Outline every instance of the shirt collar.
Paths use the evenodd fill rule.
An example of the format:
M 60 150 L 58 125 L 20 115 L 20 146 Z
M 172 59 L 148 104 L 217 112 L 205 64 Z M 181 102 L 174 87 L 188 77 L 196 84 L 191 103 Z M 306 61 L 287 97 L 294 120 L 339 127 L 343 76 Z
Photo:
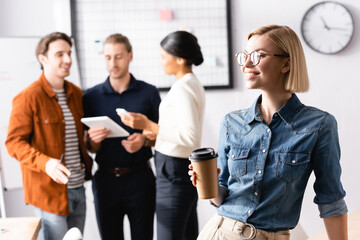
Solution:
M 110 83 L 109 77 L 109 75 L 103 85 L 102 89 L 103 93 L 110 94 L 119 94 L 118 92 L 114 90 Z M 137 89 L 138 87 L 138 82 L 132 74 L 130 74 L 130 82 L 129 87 L 123 92 L 129 91 L 133 89 Z
M 260 95 L 254 102 L 251 107 L 250 107 L 248 112 L 245 118 L 245 122 L 248 124 L 250 124 L 256 117 L 256 120 L 260 120 L 262 119 L 259 108 L 259 104 L 261 103 L 262 99 L 262 95 Z
M 57 96 L 55 92 L 53 90 L 51 86 L 45 77 L 44 73 L 43 71 L 39 79 L 42 87 L 46 93 L 51 99 L 51 97 L 55 97 Z M 73 91 L 73 90 L 68 83 L 68 81 L 64 80 L 64 88 L 67 97 L 71 95 Z
M 293 93 L 292 96 L 286 104 L 281 108 L 277 111 L 278 115 L 288 124 L 291 124 L 292 121 L 297 112 L 299 111 L 302 105 L 296 94 Z
M 194 74 L 192 73 L 187 73 L 181 78 L 177 80 L 180 81 L 184 81 L 188 80 L 192 78 L 194 78 Z
M 302 105 L 296 94 L 292 94 L 292 95 L 288 102 L 281 108 L 277 111 L 277 114 L 288 124 L 290 124 L 292 120 Z M 255 120 L 260 121 L 263 119 L 260 112 L 259 104 L 261 103 L 262 99 L 262 95 L 260 95 L 252 105 L 249 109 L 249 110 L 245 118 L 245 122 L 248 124 Z
M 196 76 L 192 73 L 186 73 L 185 75 L 175 81 L 173 85 L 180 84 L 181 82 L 185 82 L 195 77 Z

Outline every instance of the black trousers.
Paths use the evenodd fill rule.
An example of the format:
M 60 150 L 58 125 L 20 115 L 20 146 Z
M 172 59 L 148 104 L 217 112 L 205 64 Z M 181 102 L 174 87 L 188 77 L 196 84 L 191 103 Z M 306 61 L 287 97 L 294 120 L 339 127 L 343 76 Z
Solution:
M 153 240 L 153 227 L 155 204 L 155 178 L 151 168 L 144 168 L 123 176 L 117 177 L 112 174 L 100 171 L 95 172 L 92 184 L 97 221 L 100 233 L 102 239 L 107 240 L 124 240 L 123 227 L 123 220 L 126 213 L 130 223 L 131 235 L 132 240 Z
M 188 175 L 188 166 L 190 163 L 188 159 L 178 158 L 167 156 L 157 152 L 155 154 L 156 176 L 156 205 L 157 227 L 157 234 L 158 240 L 195 240 L 198 235 L 198 221 L 196 208 L 198 198 L 196 189 L 192 184 Z

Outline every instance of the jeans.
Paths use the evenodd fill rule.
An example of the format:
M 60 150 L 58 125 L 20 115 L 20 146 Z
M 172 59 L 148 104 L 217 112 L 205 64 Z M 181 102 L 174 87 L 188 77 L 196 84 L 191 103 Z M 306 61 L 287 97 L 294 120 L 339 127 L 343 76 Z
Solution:
M 86 210 L 86 205 L 85 188 L 80 186 L 80 188 L 68 189 L 68 196 L 70 212 L 69 216 L 58 215 L 52 213 L 46 212 L 34 206 L 34 211 L 36 216 L 41 218 L 41 228 L 39 234 L 39 240 L 61 240 L 65 234 L 70 228 L 75 227 L 79 228 L 83 234 L 85 220 Z

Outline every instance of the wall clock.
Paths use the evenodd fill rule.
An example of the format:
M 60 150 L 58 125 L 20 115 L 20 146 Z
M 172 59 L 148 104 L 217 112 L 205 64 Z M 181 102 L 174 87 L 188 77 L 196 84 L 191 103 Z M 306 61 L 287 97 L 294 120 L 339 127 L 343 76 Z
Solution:
M 339 52 L 346 48 L 352 39 L 354 32 L 354 23 L 353 18 L 349 10 L 343 5 L 337 2 L 331 1 L 324 1 L 326 2 L 321 2 L 314 5 L 306 12 L 302 20 L 301 29 L 302 36 L 309 47 L 318 52 L 324 54 L 334 54 Z

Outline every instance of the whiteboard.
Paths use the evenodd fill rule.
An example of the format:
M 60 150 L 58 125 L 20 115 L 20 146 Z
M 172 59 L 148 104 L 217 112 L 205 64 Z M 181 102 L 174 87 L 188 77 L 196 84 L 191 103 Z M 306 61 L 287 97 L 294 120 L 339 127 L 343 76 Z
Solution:
M 184 30 L 193 33 L 197 38 L 204 57 L 204 62 L 199 66 L 194 66 L 193 71 L 206 89 L 223 88 L 232 88 L 232 82 L 231 67 L 235 53 L 230 52 L 231 46 L 230 15 L 230 0 L 171 0 L 136 0 L 126 1 L 110 0 L 106 1 L 100 0 L 77 0 L 72 2 L 75 37 L 79 51 L 80 67 L 81 74 L 84 78 L 85 87 L 88 88 L 104 81 L 108 74 L 105 67 L 104 57 L 101 53 L 103 40 L 109 35 L 115 33 L 121 33 L 128 37 L 132 45 L 134 56 L 130 66 L 130 71 L 136 78 L 150 83 L 162 90 L 168 90 L 175 81 L 175 76 L 169 76 L 164 73 L 160 64 L 160 42 L 168 33 L 179 30 Z
M 11 104 L 12 100 L 18 93 L 29 85 L 34 81 L 38 79 L 41 73 L 40 65 L 35 56 L 35 48 L 40 39 L 39 37 L 30 37 L 26 38 L 14 37 L 16 38 L 11 37 L 7 38 L 0 38 L 0 99 L 1 97 L 0 106 L 0 167 L 3 186 L 5 189 L 22 188 L 22 180 L 19 162 L 9 156 L 5 145 L 8 123 L 11 111 Z M 72 60 L 71 75 L 65 78 L 80 87 L 80 80 L 78 64 L 74 47 L 72 50 Z

